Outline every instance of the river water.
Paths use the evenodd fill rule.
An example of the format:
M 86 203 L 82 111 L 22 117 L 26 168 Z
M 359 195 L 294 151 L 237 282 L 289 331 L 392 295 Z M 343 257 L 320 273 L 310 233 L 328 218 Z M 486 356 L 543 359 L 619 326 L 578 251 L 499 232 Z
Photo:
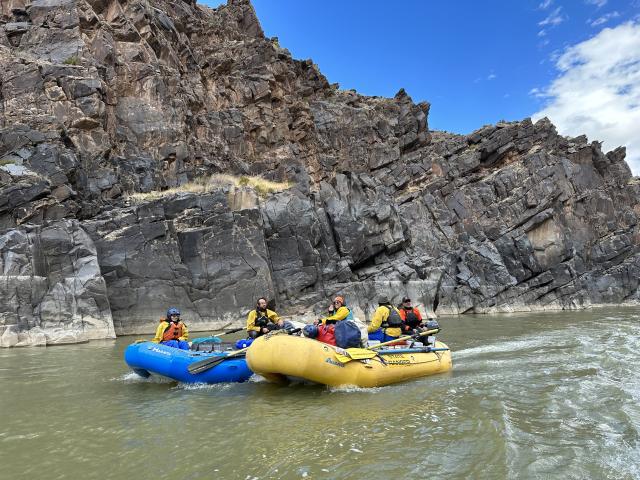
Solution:
M 440 318 L 443 330 L 438 338 L 453 348 L 453 372 L 404 384 L 375 389 L 332 389 L 310 385 L 277 386 L 258 381 L 241 384 L 190 386 L 140 379 L 128 370 L 121 357 L 125 346 L 136 338 L 60 347 L 0 350 L 0 404 L 5 412 L 0 430 L 0 479 L 267 479 L 326 478 L 411 479 L 438 476 L 450 479 L 640 479 L 640 307 L 586 311 Z

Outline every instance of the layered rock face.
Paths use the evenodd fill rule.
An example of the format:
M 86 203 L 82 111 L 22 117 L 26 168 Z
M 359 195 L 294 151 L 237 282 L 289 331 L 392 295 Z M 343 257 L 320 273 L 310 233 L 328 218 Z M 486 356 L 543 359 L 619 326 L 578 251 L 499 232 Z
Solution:
M 638 185 L 624 160 L 624 148 L 604 154 L 597 142 L 561 137 L 547 120 L 504 123 L 484 127 L 467 136 L 428 130 L 428 103 L 415 104 L 402 89 L 394 98 L 365 97 L 330 84 L 311 61 L 296 61 L 276 40 L 265 37 L 249 1 L 233 0 L 213 11 L 189 1 L 95 0 L 6 0 L 0 6 L 0 245 L 2 256 L 0 322 L 2 344 L 39 343 L 54 329 L 75 331 L 79 340 L 120 333 L 149 332 L 168 305 L 180 306 L 193 330 L 240 321 L 259 295 L 274 297 L 280 311 L 310 319 L 324 310 L 327 296 L 341 292 L 360 316 L 367 316 L 381 292 L 396 300 L 407 294 L 429 311 L 453 313 L 573 308 L 638 300 Z M 220 187 L 201 194 L 180 193 L 151 201 L 131 203 L 128 194 L 164 190 L 217 173 L 258 176 L 291 183 L 289 190 L 261 197 L 246 189 Z M 40 246 L 47 231 L 55 231 L 62 245 Z M 69 266 L 40 260 L 52 256 L 69 260 Z M 60 299 L 54 321 L 50 296 Z
M 47 226 L 36 226 L 10 230 L 0 235 L 0 297 L 0 316 L 3 320 L 4 326 L 0 339 L 0 346 L 44 345 L 49 344 L 75 343 L 94 339 L 115 337 L 105 282 L 98 263 L 95 246 L 86 233 L 75 220 L 63 220 Z

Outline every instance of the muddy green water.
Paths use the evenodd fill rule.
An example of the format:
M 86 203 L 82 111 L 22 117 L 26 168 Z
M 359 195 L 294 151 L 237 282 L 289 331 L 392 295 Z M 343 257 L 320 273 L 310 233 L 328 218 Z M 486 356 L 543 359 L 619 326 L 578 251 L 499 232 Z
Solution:
M 391 479 L 439 477 L 450 479 L 549 479 L 640 479 L 640 308 L 591 310 L 585 312 L 441 318 L 441 339 L 453 349 L 454 371 L 447 374 L 380 389 L 331 389 L 309 385 L 277 386 L 261 382 L 207 386 L 190 386 L 138 379 L 122 362 L 122 352 L 133 337 L 81 345 L 0 351 L 0 404 L 4 411 L 0 432 L 0 477 L 8 479 L 294 479 L 298 478 Z

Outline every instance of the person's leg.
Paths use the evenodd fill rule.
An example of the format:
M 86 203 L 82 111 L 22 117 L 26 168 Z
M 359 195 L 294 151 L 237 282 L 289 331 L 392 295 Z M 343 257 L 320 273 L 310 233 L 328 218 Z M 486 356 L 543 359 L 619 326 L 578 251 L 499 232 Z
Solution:
M 250 330 L 249 332 L 248 330 L 248 338 L 254 339 L 258 337 L 260 334 L 259 332 L 254 330 Z
M 177 340 L 168 340 L 170 341 L 165 341 L 161 342 L 161 344 L 169 347 L 175 348 L 179 348 L 179 345 Z
M 177 348 L 181 349 L 182 350 L 189 350 L 189 343 L 186 341 L 179 340 L 177 341 L 178 345 Z

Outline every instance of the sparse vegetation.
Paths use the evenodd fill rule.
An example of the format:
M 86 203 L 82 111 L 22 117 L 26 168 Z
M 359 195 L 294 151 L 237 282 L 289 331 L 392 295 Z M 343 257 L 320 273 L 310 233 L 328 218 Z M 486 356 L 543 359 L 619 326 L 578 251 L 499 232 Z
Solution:
M 68 65 L 78 65 L 80 62 L 78 57 L 76 56 L 71 56 L 69 57 L 63 61 L 63 64 Z
M 135 193 L 128 196 L 128 199 L 138 202 L 149 201 L 181 193 L 206 193 L 222 186 L 248 187 L 254 189 L 257 194 L 263 198 L 270 194 L 288 189 L 292 186 L 292 182 L 278 182 L 272 181 L 256 176 L 245 176 L 237 177 L 232 175 L 220 174 L 215 174 L 208 177 L 202 177 L 195 180 L 176 187 L 161 191 L 155 191 L 144 193 Z
M 11 164 L 15 164 L 15 162 L 13 159 L 7 158 L 3 158 L 1 159 L 0 160 L 0 166 L 8 165 Z

